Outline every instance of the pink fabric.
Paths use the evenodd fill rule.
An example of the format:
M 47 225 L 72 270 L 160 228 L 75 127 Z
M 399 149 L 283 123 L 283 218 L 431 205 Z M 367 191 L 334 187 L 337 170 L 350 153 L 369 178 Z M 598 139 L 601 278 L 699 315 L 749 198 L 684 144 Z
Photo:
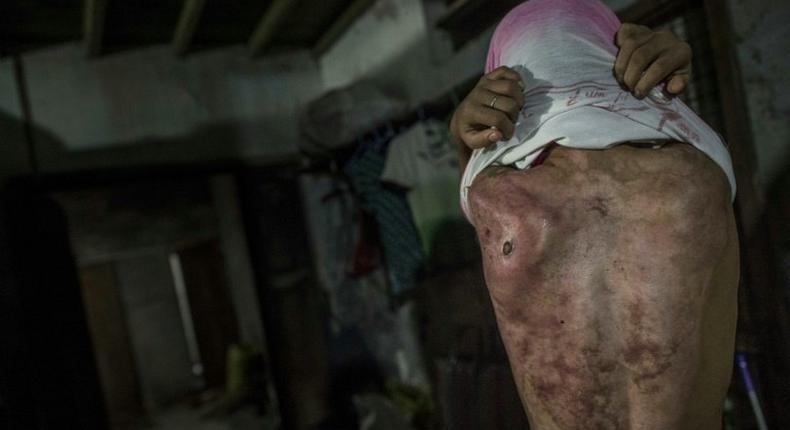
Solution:
M 496 165 L 527 169 L 542 154 L 545 147 L 553 142 L 561 146 L 583 149 L 603 149 L 627 142 L 662 142 L 670 140 L 689 143 L 713 159 L 727 175 L 735 195 L 735 181 L 731 158 L 720 137 L 678 98 L 667 98 L 662 91 L 662 84 L 651 89 L 646 98 L 638 99 L 620 86 L 613 76 L 613 67 L 618 50 L 614 42 L 620 23 L 615 14 L 599 0 L 532 0 L 516 7 L 503 18 L 493 35 L 486 63 L 487 72 L 504 65 L 519 73 L 524 84 L 525 103 L 519 114 L 512 137 L 473 152 L 463 176 L 460 190 L 463 210 L 468 214 L 468 193 L 476 176 L 488 166 Z
M 495 32 L 490 43 L 486 64 L 486 74 L 502 65 L 502 55 L 510 45 L 519 41 L 523 33 L 527 31 L 538 30 L 543 26 L 549 26 L 556 27 L 560 25 L 573 32 L 580 33 L 586 33 L 585 38 L 595 40 L 600 45 L 611 49 L 612 54 L 616 56 L 617 48 L 614 42 L 616 33 L 620 26 L 620 21 L 611 9 L 598 0 L 532 0 L 523 3 L 513 9 L 502 19 Z M 540 39 L 533 42 L 539 45 Z

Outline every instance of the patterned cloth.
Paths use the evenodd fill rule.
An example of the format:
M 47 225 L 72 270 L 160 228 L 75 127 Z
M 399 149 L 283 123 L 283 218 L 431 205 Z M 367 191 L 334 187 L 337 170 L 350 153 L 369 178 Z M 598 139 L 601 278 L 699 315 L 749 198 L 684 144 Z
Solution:
M 433 119 L 417 123 L 406 131 L 395 137 L 389 146 L 386 163 L 381 179 L 408 189 L 407 197 L 414 221 L 419 232 L 425 254 L 430 256 L 432 249 L 436 248 L 435 240 L 439 231 L 445 224 L 463 220 L 456 193 L 460 176 L 458 165 L 457 149 L 449 139 L 448 127 L 442 122 Z
M 423 255 L 418 234 L 412 219 L 410 209 L 404 193 L 384 187 L 380 178 L 385 165 L 386 150 L 394 134 L 390 132 L 367 141 L 363 141 L 344 169 L 361 200 L 362 208 L 373 214 L 378 225 L 379 235 L 387 271 L 390 290 L 392 294 L 397 295 L 413 289 L 417 284 L 417 275 L 423 260 Z

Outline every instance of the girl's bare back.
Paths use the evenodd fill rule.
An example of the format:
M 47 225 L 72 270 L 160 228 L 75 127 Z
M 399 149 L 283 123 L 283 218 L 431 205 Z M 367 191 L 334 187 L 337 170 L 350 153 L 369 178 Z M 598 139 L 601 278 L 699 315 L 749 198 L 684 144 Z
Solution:
M 702 153 L 687 144 L 669 143 L 659 150 L 623 145 L 604 150 L 587 150 L 556 147 L 542 165 L 524 171 L 503 167 L 490 167 L 477 177 L 469 193 L 472 216 L 481 244 L 487 283 L 519 390 L 534 430 L 562 429 L 720 429 L 722 404 L 729 383 L 735 330 L 738 271 L 738 243 L 728 181 L 720 168 Z

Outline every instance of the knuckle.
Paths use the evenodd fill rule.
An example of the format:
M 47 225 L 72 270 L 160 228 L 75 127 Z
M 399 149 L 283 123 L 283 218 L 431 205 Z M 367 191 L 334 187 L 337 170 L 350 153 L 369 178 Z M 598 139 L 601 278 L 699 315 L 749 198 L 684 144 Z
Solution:
M 624 37 L 618 39 L 619 41 L 620 49 L 623 50 L 630 50 L 636 47 L 636 42 L 632 37 L 628 36 L 622 36 Z
M 653 63 L 653 67 L 659 71 L 662 72 L 668 71 L 672 68 L 672 64 L 664 57 L 660 57 Z
M 639 65 L 643 65 L 649 61 L 649 53 L 647 49 L 643 47 L 644 48 L 637 49 L 633 54 L 631 58 L 632 62 Z
M 454 113 L 452 117 L 456 119 L 456 121 L 462 121 L 464 120 L 466 115 L 465 108 L 465 102 L 463 102 L 459 104 Z
M 668 29 L 664 28 L 659 30 L 654 33 L 657 35 L 663 37 L 676 38 L 675 34 L 671 31 Z
M 644 26 L 636 24 L 630 23 L 629 24 L 625 24 L 621 27 L 621 31 L 623 36 L 629 39 L 636 39 L 641 37 L 647 33 L 651 33 L 650 29 Z
M 632 23 L 623 23 L 618 30 L 617 35 L 620 38 L 625 38 L 623 39 L 630 37 L 637 29 L 637 25 Z
M 624 78 L 624 80 L 625 84 L 629 87 L 633 87 L 637 82 L 639 77 L 639 75 L 635 73 L 629 72 L 629 74 L 628 72 Z
M 496 126 L 498 120 L 496 114 L 489 109 L 484 112 L 481 112 L 480 117 L 480 123 L 485 126 Z
M 506 130 L 506 128 L 510 126 L 511 122 L 507 116 L 504 112 L 497 112 L 495 125 L 496 124 L 500 129 L 501 130 Z
M 503 99 L 503 104 L 502 109 L 507 113 L 511 113 L 518 110 L 517 103 L 513 100 L 508 98 L 504 100 Z
M 475 109 L 471 106 L 467 106 L 461 112 L 459 117 L 463 122 L 468 124 L 473 122 L 479 118 L 479 110 Z

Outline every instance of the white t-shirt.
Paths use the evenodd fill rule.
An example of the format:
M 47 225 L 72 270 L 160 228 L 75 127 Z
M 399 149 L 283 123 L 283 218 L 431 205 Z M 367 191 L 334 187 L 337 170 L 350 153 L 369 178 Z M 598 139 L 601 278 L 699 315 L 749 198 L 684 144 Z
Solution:
M 613 42 L 620 23 L 612 11 L 598 0 L 531 0 L 513 9 L 498 25 L 489 48 L 486 70 L 490 71 L 502 65 L 513 68 L 520 74 L 525 85 L 525 104 L 516 123 L 514 137 L 474 151 L 463 175 L 461 186 L 461 206 L 469 217 L 467 197 L 468 190 L 477 174 L 490 165 L 506 165 L 526 169 L 538 156 L 543 148 L 551 142 L 574 148 L 600 149 L 631 141 L 663 142 L 669 140 L 687 142 L 706 154 L 720 166 L 728 177 L 734 200 L 736 188 L 731 159 L 724 141 L 681 100 L 664 96 L 661 87 L 654 88 L 642 101 L 621 89 L 613 75 L 613 66 L 618 49 Z
M 380 179 L 409 189 L 407 197 L 414 221 L 421 239 L 425 255 L 431 255 L 437 235 L 444 226 L 455 221 L 463 221 L 463 216 L 459 207 L 456 193 L 459 175 L 457 150 L 449 137 L 447 125 L 441 121 L 430 119 L 419 122 L 392 140 L 389 146 L 384 170 Z

